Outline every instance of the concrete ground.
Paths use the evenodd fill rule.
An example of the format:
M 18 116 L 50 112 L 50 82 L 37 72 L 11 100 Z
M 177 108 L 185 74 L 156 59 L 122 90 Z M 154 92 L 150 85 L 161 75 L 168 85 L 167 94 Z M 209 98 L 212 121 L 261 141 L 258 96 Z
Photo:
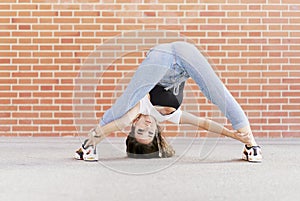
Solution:
M 171 141 L 177 153 L 175 157 L 167 159 L 127 159 L 124 150 L 124 138 L 109 138 L 98 146 L 100 154 L 98 162 L 91 162 L 77 161 L 72 158 L 74 150 L 80 145 L 82 139 L 78 138 L 0 138 L 1 155 L 0 160 L 0 201 L 89 201 L 100 200 L 105 201 L 140 200 L 144 201 L 153 200 L 165 201 L 200 200 L 220 200 L 239 201 L 244 200 L 267 201 L 300 201 L 300 139 L 257 139 L 263 149 L 264 161 L 258 164 L 250 163 L 240 160 L 242 144 L 229 139 L 222 139 L 214 138 L 208 139 L 176 138 Z

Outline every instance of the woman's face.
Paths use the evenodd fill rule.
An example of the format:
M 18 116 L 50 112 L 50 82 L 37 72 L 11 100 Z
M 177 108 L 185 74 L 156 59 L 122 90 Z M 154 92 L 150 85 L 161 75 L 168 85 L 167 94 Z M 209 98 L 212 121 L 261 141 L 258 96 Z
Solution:
M 151 143 L 154 138 L 157 128 L 157 124 L 155 120 L 152 116 L 148 115 L 143 115 L 141 114 L 136 120 L 134 123 L 135 129 L 135 137 L 138 142 L 142 144 L 147 144 Z

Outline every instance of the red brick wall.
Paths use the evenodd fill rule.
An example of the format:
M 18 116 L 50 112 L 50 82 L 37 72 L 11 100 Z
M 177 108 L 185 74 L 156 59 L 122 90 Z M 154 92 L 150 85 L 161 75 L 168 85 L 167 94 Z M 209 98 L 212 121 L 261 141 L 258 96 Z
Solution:
M 128 83 L 128 73 L 132 73 L 142 59 L 147 48 L 154 44 L 184 39 L 192 42 L 208 56 L 217 72 L 248 115 L 256 136 L 273 137 L 281 137 L 300 136 L 300 18 L 300 0 L 142 0 L 1 0 L 0 5 L 0 136 L 55 136 L 76 135 L 78 130 L 85 131 L 98 121 L 102 114 L 112 103 L 117 90 L 122 90 L 122 83 Z M 119 47 L 127 53 L 107 65 L 102 73 L 95 74 L 89 87 L 97 86 L 93 94 L 84 103 L 79 105 L 88 107 L 90 100 L 93 108 L 77 108 L 76 97 L 83 96 L 75 92 L 80 87 L 79 76 L 84 66 L 89 66 L 88 56 L 100 48 L 109 47 L 112 39 L 118 39 L 113 42 L 112 49 Z M 217 110 L 206 101 L 193 82 L 189 80 L 183 109 L 226 123 Z M 188 125 L 180 128 L 167 124 L 165 133 L 174 134 L 174 129 L 184 135 L 193 135 L 194 132 Z M 101 53 L 112 54 L 107 49 Z M 103 54 L 101 58 L 112 57 Z M 103 60 L 96 63 L 106 64 Z

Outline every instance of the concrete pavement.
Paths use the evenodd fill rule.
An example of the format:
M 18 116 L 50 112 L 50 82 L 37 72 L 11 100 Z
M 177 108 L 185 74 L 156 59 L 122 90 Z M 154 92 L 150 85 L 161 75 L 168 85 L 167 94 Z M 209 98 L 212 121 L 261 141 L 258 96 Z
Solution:
M 221 138 L 203 138 L 199 139 L 187 138 L 170 139 L 177 153 L 175 157 L 168 159 L 128 159 L 125 154 L 124 138 L 109 138 L 98 146 L 100 161 L 95 163 L 72 160 L 73 153 L 79 146 L 82 139 L 70 137 L 63 138 L 0 138 L 1 155 L 0 160 L 0 201 L 89 201 L 100 200 L 104 201 L 141 200 L 179 201 L 186 200 L 226 200 L 235 201 L 247 200 L 264 201 L 268 200 L 295 201 L 300 199 L 300 139 L 257 139 L 263 149 L 264 161 L 258 165 L 240 160 L 241 156 L 242 144 L 233 140 Z

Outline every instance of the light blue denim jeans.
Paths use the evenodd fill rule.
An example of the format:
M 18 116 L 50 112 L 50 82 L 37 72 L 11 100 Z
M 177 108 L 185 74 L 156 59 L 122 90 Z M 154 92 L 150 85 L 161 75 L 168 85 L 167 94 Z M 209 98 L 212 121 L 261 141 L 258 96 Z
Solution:
M 233 128 L 237 130 L 250 124 L 245 114 L 240 106 L 224 85 L 216 74 L 207 60 L 194 45 L 184 42 L 172 42 L 174 43 L 163 44 L 156 46 L 149 51 L 145 60 L 141 63 L 124 92 L 116 101 L 110 109 L 106 111 L 100 123 L 102 126 L 110 122 L 123 116 L 132 108 L 157 84 L 163 85 L 168 89 L 172 88 L 174 95 L 178 94 L 179 85 L 190 77 L 195 81 L 206 98 L 216 105 L 231 123 Z

